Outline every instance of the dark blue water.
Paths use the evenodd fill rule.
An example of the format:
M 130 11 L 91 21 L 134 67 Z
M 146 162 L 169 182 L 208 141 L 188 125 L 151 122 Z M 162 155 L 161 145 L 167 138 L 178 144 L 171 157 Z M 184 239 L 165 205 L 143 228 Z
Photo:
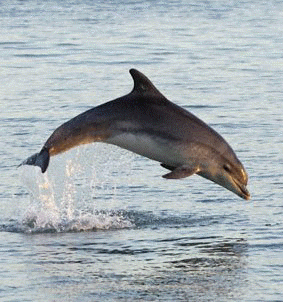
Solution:
M 282 1 L 149 1 L 145 2 L 123 1 L 9 1 L 0 4 L 0 78 L 0 301 L 283 301 L 283 212 L 282 208 L 283 176 L 282 95 L 283 69 Z M 102 144 L 95 144 L 75 149 L 52 159 L 48 173 L 43 175 L 36 167 L 15 168 L 23 159 L 38 151 L 55 128 L 65 121 L 89 108 L 128 93 L 132 88 L 132 80 L 128 72 L 129 68 L 136 68 L 145 73 L 165 96 L 197 115 L 224 136 L 234 149 L 249 173 L 249 189 L 252 195 L 252 201 L 244 201 L 221 187 L 196 176 L 180 180 L 167 181 L 161 178 L 165 171 L 158 164 L 115 147 Z

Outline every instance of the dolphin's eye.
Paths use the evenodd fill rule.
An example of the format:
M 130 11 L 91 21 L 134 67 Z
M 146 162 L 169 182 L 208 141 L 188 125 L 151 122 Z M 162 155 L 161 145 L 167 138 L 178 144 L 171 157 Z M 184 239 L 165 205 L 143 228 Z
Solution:
M 230 173 L 231 171 L 231 166 L 229 164 L 225 164 L 224 163 L 223 168 L 225 171 Z

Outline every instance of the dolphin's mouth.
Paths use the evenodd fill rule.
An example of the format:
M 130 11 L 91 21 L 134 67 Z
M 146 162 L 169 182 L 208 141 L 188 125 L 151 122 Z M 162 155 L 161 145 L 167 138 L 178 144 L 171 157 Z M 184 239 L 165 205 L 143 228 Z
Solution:
M 234 178 L 232 178 L 233 182 L 234 182 L 235 186 L 237 189 L 237 194 L 241 197 L 246 200 L 248 200 L 252 197 L 251 196 L 248 190 L 247 189 L 245 184 L 243 184 L 238 180 Z

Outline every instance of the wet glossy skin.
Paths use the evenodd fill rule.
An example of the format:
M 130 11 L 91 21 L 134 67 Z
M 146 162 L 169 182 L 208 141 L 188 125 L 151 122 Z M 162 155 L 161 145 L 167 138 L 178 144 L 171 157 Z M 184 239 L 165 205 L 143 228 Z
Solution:
M 228 143 L 213 129 L 189 112 L 166 99 L 144 75 L 137 70 L 131 69 L 130 72 L 134 80 L 134 89 L 129 94 L 91 109 L 81 114 L 58 127 L 46 142 L 41 153 L 25 164 L 33 164 L 41 166 L 43 173 L 47 168 L 50 157 L 80 145 L 99 141 L 116 145 L 161 163 L 166 168 L 171 171 L 163 177 L 173 179 L 187 177 L 193 174 L 197 174 L 210 180 L 224 187 L 245 199 L 249 199 L 250 195 L 246 188 L 248 177 L 243 166 Z M 48 159 L 41 160 L 44 154 Z

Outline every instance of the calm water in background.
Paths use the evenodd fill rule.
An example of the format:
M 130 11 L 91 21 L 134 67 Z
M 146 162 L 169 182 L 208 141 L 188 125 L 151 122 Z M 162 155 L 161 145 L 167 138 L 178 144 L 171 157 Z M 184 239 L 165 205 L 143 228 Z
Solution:
M 29 1 L 7 1 L 0 5 L 0 71 L 0 170 L 0 301 L 283 301 L 283 229 L 282 225 L 283 161 L 282 110 L 283 55 L 283 1 L 73 1 L 58 1 L 45 2 Z M 128 93 L 134 84 L 127 70 L 134 67 L 145 73 L 169 99 L 185 107 L 211 125 L 228 140 L 247 169 L 252 200 L 246 202 L 224 189 L 197 176 L 181 180 L 166 181 L 160 177 L 166 172 L 156 163 L 111 146 L 96 144 L 78 148 L 52 159 L 48 173 L 43 175 L 34 167 L 15 168 L 21 161 L 38 151 L 55 128 L 68 119 L 96 105 Z

